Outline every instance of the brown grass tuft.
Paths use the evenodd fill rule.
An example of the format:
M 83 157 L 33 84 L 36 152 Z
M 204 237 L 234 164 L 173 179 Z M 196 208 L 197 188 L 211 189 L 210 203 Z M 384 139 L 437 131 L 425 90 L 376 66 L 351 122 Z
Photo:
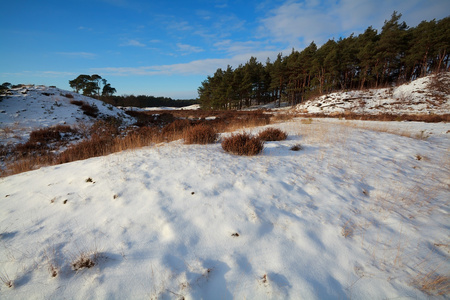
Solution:
M 222 141 L 222 148 L 227 152 L 238 155 L 255 155 L 259 153 L 263 150 L 264 146 L 263 141 L 257 137 L 254 137 L 247 133 L 240 134 L 234 134 L 230 137 L 226 138 Z
M 299 144 L 295 144 L 297 145 L 293 145 L 290 149 L 292 151 L 298 151 L 303 150 L 303 146 Z
M 204 144 L 213 143 L 217 140 L 218 136 L 218 134 L 215 129 L 210 126 L 202 124 L 201 124 L 188 128 L 184 133 L 184 140 L 185 144 Z
M 85 268 L 90 268 L 96 265 L 96 255 L 90 255 L 86 253 L 82 253 L 75 261 L 73 261 L 71 265 L 73 270 L 78 271 Z
M 435 270 L 434 270 L 426 274 L 421 274 L 416 277 L 413 282 L 420 290 L 430 295 L 436 295 L 441 296 L 450 295 L 450 276 L 446 275 L 441 275 L 437 274 Z
M 96 118 L 98 115 L 99 109 L 95 106 L 91 105 L 87 103 L 83 103 L 85 104 L 82 104 L 81 109 L 82 109 L 84 114 L 88 116 L 90 116 Z
M 71 100 L 70 103 L 78 106 L 82 106 L 84 103 L 83 101 L 79 100 Z
M 261 132 L 260 132 L 258 136 L 259 138 L 260 139 L 264 141 L 278 141 L 285 140 L 287 137 L 287 133 L 284 132 L 279 129 L 275 128 L 268 128 Z

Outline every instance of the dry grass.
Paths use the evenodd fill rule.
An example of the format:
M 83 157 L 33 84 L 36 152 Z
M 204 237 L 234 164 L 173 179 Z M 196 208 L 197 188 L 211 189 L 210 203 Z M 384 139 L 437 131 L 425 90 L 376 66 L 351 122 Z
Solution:
M 96 265 L 96 257 L 86 253 L 82 253 L 78 258 L 71 263 L 72 269 L 76 271 L 78 271 L 85 268 L 91 268 Z
M 304 118 L 300 120 L 300 123 L 303 124 L 312 124 L 313 120 L 312 118 Z
M 268 128 L 262 131 L 258 134 L 258 138 L 264 141 L 278 141 L 285 140 L 287 137 L 287 133 L 286 133 L 279 129 L 275 128 Z
M 259 137 L 254 137 L 247 133 L 243 133 L 241 134 L 234 134 L 227 138 L 222 141 L 222 148 L 227 152 L 238 155 L 245 155 L 249 156 L 259 154 L 263 150 L 264 146 L 263 141 L 258 138 Z
M 14 288 L 14 281 L 10 279 L 10 278 L 7 273 L 0 273 L 0 281 L 8 288 Z
M 413 283 L 416 286 L 422 291 L 430 295 L 446 296 L 450 295 L 450 275 L 441 275 L 436 272 L 436 270 L 433 270 L 427 273 L 418 275 L 414 278 Z
M 303 146 L 299 144 L 295 144 L 297 145 L 293 145 L 290 149 L 292 151 L 298 151 L 303 150 Z
M 214 143 L 217 139 L 218 138 L 218 134 L 215 130 L 215 129 L 210 126 L 202 124 L 201 124 L 190 127 L 184 132 L 184 140 L 185 144 L 205 144 Z
M 302 113 L 298 114 L 299 117 L 308 118 L 336 118 L 350 120 L 356 120 L 379 121 L 413 121 L 433 123 L 442 122 L 450 122 L 450 114 L 390 114 L 386 113 L 374 114 L 359 114 L 351 112 L 345 112 L 343 113 L 335 112 L 331 114 L 326 114 L 322 113 L 312 114 Z
M 89 116 L 96 118 L 98 115 L 99 110 L 98 109 L 96 106 L 91 105 L 88 103 L 84 101 L 78 100 L 71 100 L 70 103 L 79 106 L 83 111 L 83 113 Z M 70 98 L 69 96 L 68 98 Z
M 406 137 L 421 140 L 427 140 L 429 136 L 424 130 L 418 132 L 414 132 L 402 130 L 400 130 L 388 124 L 368 123 L 356 123 L 349 121 L 344 122 L 340 122 L 339 124 L 344 126 L 362 129 L 380 132 L 388 133 Z

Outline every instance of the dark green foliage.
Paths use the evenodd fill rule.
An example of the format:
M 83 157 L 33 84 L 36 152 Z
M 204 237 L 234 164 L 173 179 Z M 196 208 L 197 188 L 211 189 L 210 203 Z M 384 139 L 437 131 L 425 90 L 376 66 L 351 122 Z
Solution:
M 205 109 L 239 109 L 257 104 L 263 104 L 275 101 L 280 105 L 282 100 L 294 105 L 314 96 L 341 90 L 383 87 L 404 83 L 433 72 L 448 71 L 450 67 L 450 16 L 440 20 L 424 21 L 416 27 L 410 28 L 401 20 L 401 14 L 394 12 L 389 20 L 386 20 L 380 34 L 370 26 L 361 34 L 335 40 L 330 40 L 318 48 L 314 42 L 300 52 L 293 49 L 290 55 L 284 56 L 280 53 L 274 62 L 267 60 L 265 66 L 252 56 L 247 63 L 234 69 L 229 65 L 226 70 L 218 69 L 213 76 L 208 76 L 198 89 L 200 106 Z
M 135 96 L 133 95 L 126 95 L 124 96 L 103 96 L 99 98 L 101 100 L 106 103 L 116 106 L 129 107 L 182 107 L 189 106 L 194 104 L 198 104 L 198 100 L 175 100 L 170 98 L 164 97 L 158 97 L 142 95 Z
M 74 89 L 78 94 L 82 90 L 84 95 L 94 97 L 94 96 L 99 97 L 102 83 L 103 87 L 101 96 L 110 96 L 116 92 L 116 89 L 109 84 L 106 79 L 102 79 L 102 77 L 96 74 L 92 75 L 87 75 L 83 74 L 72 80 L 70 80 L 69 83 L 70 87 Z

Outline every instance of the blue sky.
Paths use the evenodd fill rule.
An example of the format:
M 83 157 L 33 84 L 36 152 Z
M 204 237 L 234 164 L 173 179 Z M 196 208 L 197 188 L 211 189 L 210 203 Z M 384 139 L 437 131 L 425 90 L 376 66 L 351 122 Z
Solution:
M 212 75 L 218 67 L 225 68 L 228 64 L 235 67 L 254 56 L 264 63 L 268 57 L 274 59 L 279 52 L 289 54 L 292 48 L 300 50 L 314 40 L 319 46 L 330 38 L 345 37 L 352 33 L 360 34 L 370 25 L 379 30 L 395 9 L 402 14 L 402 19 L 410 26 L 416 26 L 423 20 L 440 19 L 450 15 L 450 0 L 308 0 L 304 1 L 284 0 L 192 0 L 188 1 L 96 0 L 16 0 L 2 2 L 0 14 L 0 82 L 53 85 L 70 90 L 68 81 L 75 78 L 80 74 L 99 74 L 117 89 L 117 94 L 143 94 L 184 99 L 197 97 L 197 89 L 208 74 Z

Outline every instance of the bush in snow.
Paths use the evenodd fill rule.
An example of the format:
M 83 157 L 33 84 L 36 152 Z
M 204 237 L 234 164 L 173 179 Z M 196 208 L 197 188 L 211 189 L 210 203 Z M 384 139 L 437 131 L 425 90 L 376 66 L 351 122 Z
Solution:
M 188 128 L 185 132 L 184 135 L 184 140 L 186 144 L 204 144 L 213 143 L 217 140 L 218 134 L 215 129 L 209 126 L 201 124 Z
M 261 132 L 260 132 L 258 136 L 261 140 L 266 141 L 277 141 L 284 140 L 287 138 L 287 134 L 279 129 L 275 128 L 268 128 Z
M 257 137 L 254 137 L 247 133 L 243 133 L 241 134 L 235 134 L 230 137 L 226 138 L 222 141 L 222 148 L 227 152 L 238 155 L 255 155 L 261 152 L 264 148 L 263 141 Z
M 99 110 L 95 105 L 91 105 L 87 103 L 84 103 L 81 107 L 81 108 L 86 115 L 96 118 L 98 115 Z

